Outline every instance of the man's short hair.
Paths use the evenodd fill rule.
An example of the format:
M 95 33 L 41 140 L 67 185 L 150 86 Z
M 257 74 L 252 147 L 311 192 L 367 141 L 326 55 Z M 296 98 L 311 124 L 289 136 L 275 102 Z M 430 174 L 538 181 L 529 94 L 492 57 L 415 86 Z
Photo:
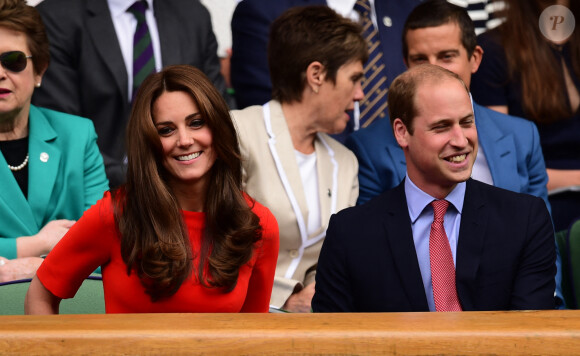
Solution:
M 408 48 L 406 40 L 406 36 L 409 30 L 413 30 L 431 27 L 435 27 L 450 23 L 454 23 L 458 25 L 461 32 L 461 41 L 463 46 L 466 50 L 469 58 L 471 57 L 477 44 L 477 41 L 474 24 L 465 9 L 459 6 L 452 4 L 445 0 L 431 0 L 422 3 L 413 9 L 407 18 L 404 26 L 402 39 L 403 49 L 403 55 L 406 60 L 408 56 Z
M 440 83 L 449 78 L 458 80 L 463 86 L 469 95 L 469 90 L 461 78 L 456 74 L 446 69 L 436 65 L 428 64 L 422 64 L 412 68 L 395 78 L 390 87 L 388 93 L 388 104 L 391 126 L 395 119 L 399 118 L 412 136 L 413 132 L 413 119 L 418 115 L 415 100 L 417 89 L 420 85 L 436 83 Z
M 306 84 L 306 70 L 312 62 L 318 61 L 323 65 L 326 72 L 326 79 L 335 84 L 337 70 L 342 66 L 350 62 L 359 60 L 364 64 L 368 58 L 367 44 L 363 37 L 360 25 L 341 16 L 327 6 L 307 6 L 290 8 L 271 24 L 268 48 L 268 60 L 273 90 L 272 97 L 278 101 L 288 103 L 301 101 L 303 90 Z

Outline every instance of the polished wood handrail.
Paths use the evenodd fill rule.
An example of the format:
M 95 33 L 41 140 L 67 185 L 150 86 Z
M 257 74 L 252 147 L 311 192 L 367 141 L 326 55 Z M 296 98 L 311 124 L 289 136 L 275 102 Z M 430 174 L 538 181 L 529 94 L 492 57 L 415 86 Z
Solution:
M 580 353 L 580 311 L 523 311 L 516 312 L 405 313 L 361 314 L 138 314 L 104 315 L 10 316 L 0 316 L 0 353 L 53 355 L 76 354 L 228 354 L 406 354 L 423 355 L 430 354 L 567 355 Z

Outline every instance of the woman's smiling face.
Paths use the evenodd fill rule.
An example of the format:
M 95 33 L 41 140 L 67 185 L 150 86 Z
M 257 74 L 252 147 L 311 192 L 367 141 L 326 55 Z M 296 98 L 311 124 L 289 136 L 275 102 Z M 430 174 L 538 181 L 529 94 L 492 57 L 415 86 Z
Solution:
M 163 94 L 153 103 L 153 121 L 159 135 L 163 150 L 163 165 L 171 176 L 170 183 L 178 184 L 185 183 L 202 188 L 206 186 L 208 175 L 216 159 L 215 153 L 212 147 L 212 133 L 206 123 L 206 119 L 201 116 L 197 105 L 191 96 L 182 91 L 163 92 Z

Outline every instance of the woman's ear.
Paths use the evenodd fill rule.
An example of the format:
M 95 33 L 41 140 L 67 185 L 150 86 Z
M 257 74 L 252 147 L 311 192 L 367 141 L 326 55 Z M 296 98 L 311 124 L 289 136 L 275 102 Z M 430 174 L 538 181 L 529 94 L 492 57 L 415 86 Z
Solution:
M 42 78 L 47 69 L 47 67 L 43 67 L 38 74 L 35 70 L 34 75 L 35 87 L 40 87 L 41 85 Z
M 313 92 L 318 93 L 319 88 L 322 84 L 324 82 L 325 76 L 326 71 L 324 66 L 319 61 L 315 61 L 310 63 L 306 70 L 306 79 L 307 85 L 311 88 Z

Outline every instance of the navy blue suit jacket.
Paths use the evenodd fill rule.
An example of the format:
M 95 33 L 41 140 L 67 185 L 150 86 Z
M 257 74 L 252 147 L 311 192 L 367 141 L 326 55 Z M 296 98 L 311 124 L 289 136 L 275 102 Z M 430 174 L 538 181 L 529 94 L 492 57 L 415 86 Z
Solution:
M 554 309 L 555 265 L 556 256 L 553 230 L 549 214 L 541 199 L 528 195 L 511 192 L 469 179 L 467 184 L 458 240 L 456 263 L 456 284 L 460 302 L 464 311 L 478 310 Z M 315 294 L 311 305 L 315 312 L 394 312 L 429 311 L 413 240 L 410 220 L 404 190 L 404 183 L 400 185 L 365 204 L 345 209 L 332 216 L 317 267 Z
M 271 100 L 271 84 L 267 60 L 267 46 L 270 24 L 287 9 L 295 6 L 318 5 L 326 5 L 326 0 L 278 0 L 274 1 L 254 0 L 243 0 L 237 5 L 232 18 L 232 43 L 231 76 L 232 84 L 235 90 L 238 109 L 253 105 L 261 105 Z M 375 9 L 377 16 L 377 23 L 386 66 L 387 86 L 398 75 L 406 70 L 403 60 L 402 49 L 402 33 L 405 20 L 414 7 L 420 4 L 422 0 L 395 1 L 375 0 Z
M 546 184 L 548 180 L 537 128 L 532 122 L 519 118 L 499 113 L 474 103 L 474 112 L 480 148 L 485 154 L 487 161 L 495 186 L 516 192 L 525 193 L 542 198 L 548 207 Z M 361 204 L 396 186 L 404 179 L 406 172 L 406 163 L 403 151 L 396 141 L 388 117 L 374 123 L 368 127 L 360 130 L 350 135 L 345 144 L 350 149 L 355 153 L 359 162 L 359 196 L 357 204 Z

